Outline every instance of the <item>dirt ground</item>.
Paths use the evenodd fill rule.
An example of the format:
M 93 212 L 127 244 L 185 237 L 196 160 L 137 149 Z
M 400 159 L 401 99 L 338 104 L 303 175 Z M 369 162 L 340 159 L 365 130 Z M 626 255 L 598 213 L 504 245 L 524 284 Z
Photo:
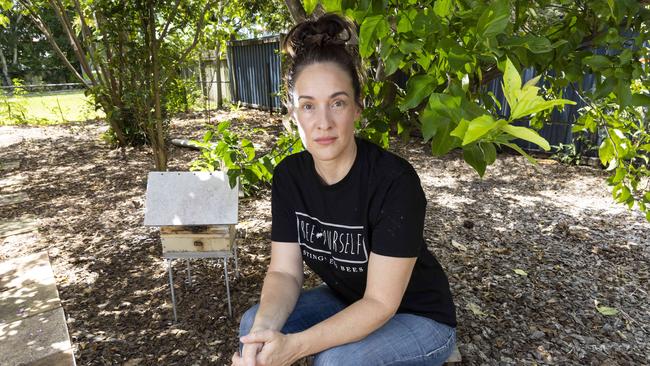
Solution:
M 391 149 L 406 158 L 417 168 L 428 200 L 425 234 L 427 243 L 448 274 L 458 314 L 458 342 L 464 365 L 531 365 L 535 364 L 612 365 L 650 365 L 650 226 L 640 214 L 613 203 L 604 182 L 606 173 L 595 168 L 560 165 L 545 159 L 535 168 L 519 156 L 503 154 L 481 180 L 456 152 L 442 158 L 430 157 L 426 145 L 414 140 L 407 144 L 395 141 Z M 167 274 L 157 229 L 143 227 L 145 182 L 153 161 L 148 149 L 111 150 L 98 139 L 104 125 L 92 124 L 32 128 L 0 127 L 0 161 L 21 160 L 19 169 L 0 171 L 0 179 L 17 178 L 18 184 L 0 186 L 0 195 L 27 192 L 29 202 L 0 207 L 0 221 L 31 215 L 38 218 L 38 232 L 0 239 L 0 260 L 45 250 L 49 250 L 78 365 L 154 365 L 227 364 L 237 345 L 238 320 L 243 312 L 257 301 L 270 250 L 270 191 L 264 189 L 258 197 L 240 199 L 239 226 L 247 235 L 240 242 L 241 277 L 231 281 L 234 317 L 228 318 L 223 269 L 217 261 L 199 260 L 192 262 L 193 284 L 185 283 L 184 262 L 174 262 L 179 321 L 173 324 Z M 279 117 L 256 111 L 212 113 L 211 121 L 238 118 L 234 124 L 249 132 L 251 126 L 262 127 L 264 132 L 252 133 L 255 143 L 264 150 L 282 128 Z M 196 138 L 202 135 L 204 118 L 198 115 L 173 122 L 171 137 Z M 187 170 L 189 162 L 199 154 L 194 150 L 172 147 L 169 170 Z M 618 314 L 607 316 L 598 312 L 596 305 L 617 308 Z M 318 283 L 310 273 L 307 285 Z

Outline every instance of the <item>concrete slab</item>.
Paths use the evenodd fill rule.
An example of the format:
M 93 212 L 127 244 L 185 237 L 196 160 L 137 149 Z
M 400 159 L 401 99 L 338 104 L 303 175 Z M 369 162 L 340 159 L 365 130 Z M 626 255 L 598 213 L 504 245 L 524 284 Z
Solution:
M 23 174 L 15 174 L 2 179 L 0 179 L 0 188 L 2 188 L 14 186 L 18 186 L 26 182 L 27 178 L 27 176 Z
M 0 323 L 0 365 L 11 365 L 30 364 L 48 357 L 55 357 L 54 355 L 71 350 L 71 346 L 63 309 L 60 307 L 43 313 L 9 323 Z
M 0 207 L 5 206 L 23 203 L 28 201 L 29 200 L 29 196 L 24 192 L 18 192 L 20 193 L 8 194 L 4 194 L 0 195 Z
M 49 260 L 47 252 L 43 252 L 13 259 L 0 263 L 0 323 L 8 323 L 60 307 L 60 302 L 53 272 Z
M 18 160 L 10 160 L 6 161 L 0 161 L 0 171 L 10 171 L 18 169 L 20 166 L 20 161 Z
M 75 366 L 76 364 L 72 350 L 70 350 L 59 352 L 30 363 L 29 362 L 28 366 Z
M 3 222 L 0 222 L 0 239 L 13 235 L 16 235 L 26 233 L 37 230 L 38 225 L 37 220 L 34 216 L 28 215 L 15 219 Z

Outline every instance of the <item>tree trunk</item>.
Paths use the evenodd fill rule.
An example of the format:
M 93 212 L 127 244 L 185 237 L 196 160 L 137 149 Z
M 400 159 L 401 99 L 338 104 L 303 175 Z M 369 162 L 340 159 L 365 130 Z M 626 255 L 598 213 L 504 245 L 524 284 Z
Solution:
M 153 7 L 151 0 L 148 4 L 148 9 L 150 40 L 150 45 L 152 74 L 152 90 L 154 105 L 154 127 L 150 130 L 152 132 L 150 137 L 155 161 L 156 169 L 160 171 L 167 171 L 167 153 L 164 136 L 164 129 L 162 117 L 161 104 L 160 79 L 160 65 L 158 59 L 158 39 L 156 33 L 156 20 Z
M 5 57 L 3 52 L 1 48 L 0 49 L 0 61 L 3 75 L 6 81 L 6 85 L 9 86 L 13 86 L 13 84 L 10 76 L 8 72 L 8 69 Z
M 217 95 L 217 109 L 221 109 L 223 105 L 222 87 L 221 72 L 221 44 L 219 43 L 217 47 L 216 58 L 216 73 Z
M 285 0 L 285 2 L 287 6 L 292 18 L 294 21 L 294 23 L 298 23 L 305 20 L 307 17 L 306 13 L 304 9 L 300 0 Z
M 13 34 L 14 32 L 13 44 L 12 51 L 13 49 L 12 61 L 12 65 L 17 65 L 18 61 L 18 51 L 16 34 L 16 30 L 22 19 L 23 15 L 19 14 L 16 21 L 13 26 L 14 29 Z

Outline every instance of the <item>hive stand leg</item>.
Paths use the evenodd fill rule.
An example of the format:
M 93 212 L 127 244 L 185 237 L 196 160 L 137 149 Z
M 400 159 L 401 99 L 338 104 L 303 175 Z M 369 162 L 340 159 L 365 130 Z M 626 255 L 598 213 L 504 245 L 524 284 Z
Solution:
M 187 265 L 187 270 L 186 268 L 187 274 L 187 279 L 186 283 L 189 285 L 193 284 L 192 283 L 191 273 L 190 264 L 190 259 L 186 259 Z
M 174 289 L 173 283 L 172 264 L 172 259 L 167 259 L 168 266 L 169 282 L 170 286 L 171 294 L 173 309 L 174 322 L 177 322 L 177 316 L 176 305 Z
M 238 279 L 240 275 L 239 271 L 238 262 L 238 242 L 236 239 L 234 242 L 234 252 L 235 270 L 235 277 Z
M 225 257 L 223 258 L 224 262 L 224 271 L 226 286 L 227 293 L 228 307 L 229 316 L 232 317 L 231 300 L 230 295 L 229 284 L 229 280 L 227 266 L 227 258 Z

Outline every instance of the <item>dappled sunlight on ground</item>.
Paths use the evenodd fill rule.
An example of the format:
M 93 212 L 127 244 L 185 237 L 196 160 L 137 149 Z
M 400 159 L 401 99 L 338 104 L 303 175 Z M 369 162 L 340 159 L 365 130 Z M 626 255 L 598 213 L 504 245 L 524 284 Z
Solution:
M 614 204 L 605 183 L 606 172 L 587 167 L 564 166 L 542 158 L 535 168 L 522 157 L 502 154 L 481 180 L 456 151 L 436 159 L 427 153 L 428 145 L 414 140 L 407 144 L 395 142 L 392 148 L 416 167 L 428 200 L 425 240 L 449 275 L 459 318 L 458 340 L 466 364 L 531 364 L 538 361 L 540 347 L 559 364 L 641 364 L 650 350 L 649 300 L 650 225 L 636 212 Z M 259 197 L 240 199 L 239 228 L 246 236 L 239 242 L 242 277 L 231 282 L 234 318 L 228 318 L 222 267 L 216 261 L 198 260 L 192 264 L 193 285 L 185 283 L 185 262 L 174 261 L 179 323 L 173 324 L 166 269 L 157 230 L 142 226 L 147 173 L 152 167 L 151 153 L 145 149 L 110 150 L 99 141 L 99 124 L 82 131 L 68 127 L 45 127 L 38 134 L 28 129 L 21 143 L 0 149 L 0 160 L 20 159 L 20 169 L 0 172 L 0 182 L 21 175 L 21 182 L 0 186 L 0 194 L 24 192 L 30 197 L 27 204 L 5 206 L 0 212 L 0 220 L 34 214 L 38 219 L 38 233 L 4 239 L 0 248 L 0 260 L 45 249 L 50 252 L 78 364 L 110 363 L 121 364 L 131 360 L 162 364 L 227 363 L 237 346 L 236 332 L 240 315 L 257 300 L 270 255 L 270 189 L 261 190 Z M 213 112 L 211 121 L 241 118 L 232 124 L 241 131 L 252 133 L 249 124 L 265 129 L 254 142 L 265 152 L 282 128 L 280 117 L 266 112 Z M 170 126 L 171 138 L 201 138 L 206 120 L 199 114 L 192 114 Z M 197 151 L 173 147 L 170 152 L 170 170 L 186 170 Z M 620 310 L 617 316 L 604 316 L 597 311 L 593 301 Z M 307 286 L 317 284 L 317 279 L 307 270 Z M 0 127 L 0 140 L 5 134 L 5 127 Z

